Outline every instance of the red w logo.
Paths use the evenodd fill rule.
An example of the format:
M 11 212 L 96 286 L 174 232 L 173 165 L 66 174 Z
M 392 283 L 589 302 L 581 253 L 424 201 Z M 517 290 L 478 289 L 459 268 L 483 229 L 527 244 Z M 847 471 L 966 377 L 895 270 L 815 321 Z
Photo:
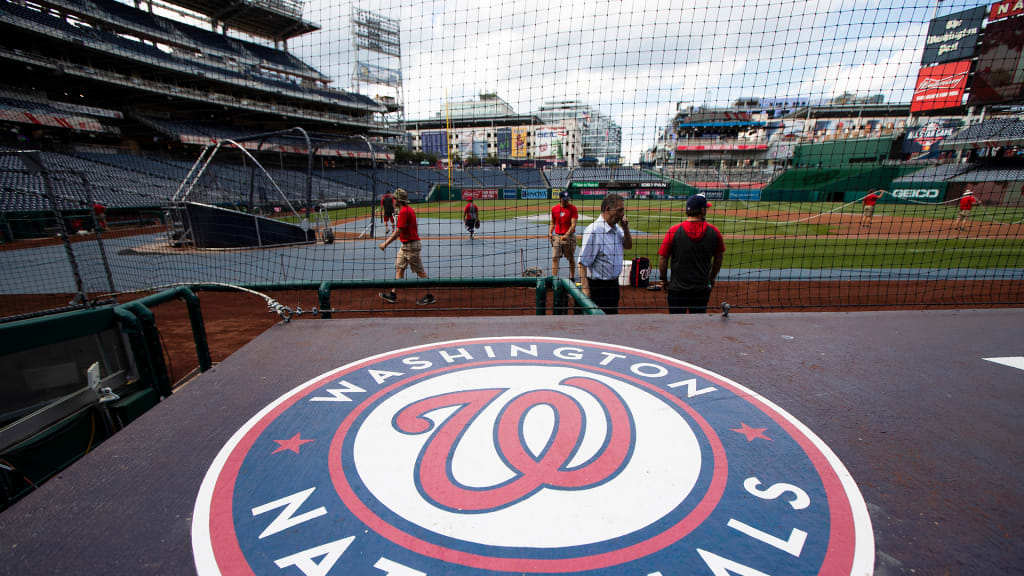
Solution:
M 604 408 L 608 423 L 607 438 L 599 451 L 585 463 L 572 468 L 567 467 L 582 443 L 584 418 L 580 405 L 568 394 L 555 390 L 534 390 L 517 396 L 502 409 L 496 423 L 497 452 L 516 474 L 512 480 L 488 488 L 468 487 L 457 482 L 451 472 L 451 463 L 461 435 L 480 413 L 506 390 L 486 389 L 457 392 L 420 400 L 401 410 L 394 419 L 395 429 L 407 434 L 432 433 L 421 452 L 416 473 L 421 492 L 428 501 L 450 510 L 478 512 L 501 508 L 528 496 L 541 488 L 583 489 L 603 483 L 616 475 L 625 462 L 633 444 L 633 428 L 630 413 L 618 395 L 605 384 L 591 378 L 571 377 L 560 384 L 588 392 Z M 524 443 L 520 431 L 527 413 L 538 405 L 546 405 L 555 412 L 555 427 L 545 449 L 535 456 Z M 458 405 L 457 410 L 438 426 L 423 415 L 435 410 Z

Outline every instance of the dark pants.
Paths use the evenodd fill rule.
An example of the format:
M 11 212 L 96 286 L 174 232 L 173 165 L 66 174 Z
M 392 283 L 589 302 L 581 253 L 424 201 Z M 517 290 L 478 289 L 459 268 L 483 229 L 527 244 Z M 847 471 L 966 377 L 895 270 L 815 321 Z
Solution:
M 711 288 L 704 289 L 675 291 L 667 291 L 667 300 L 670 314 L 702 314 L 706 313 L 707 307 L 711 292 Z
M 589 279 L 590 297 L 593 302 L 607 314 L 617 314 L 620 294 L 618 279 L 608 280 L 603 280 Z

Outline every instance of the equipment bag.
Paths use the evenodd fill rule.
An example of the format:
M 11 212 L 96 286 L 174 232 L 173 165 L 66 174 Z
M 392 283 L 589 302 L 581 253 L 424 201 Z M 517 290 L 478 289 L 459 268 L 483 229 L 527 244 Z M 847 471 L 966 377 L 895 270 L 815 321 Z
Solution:
M 630 286 L 637 287 L 646 287 L 649 285 L 650 271 L 650 260 L 644 256 L 633 259 L 630 271 L 630 276 L 629 280 Z

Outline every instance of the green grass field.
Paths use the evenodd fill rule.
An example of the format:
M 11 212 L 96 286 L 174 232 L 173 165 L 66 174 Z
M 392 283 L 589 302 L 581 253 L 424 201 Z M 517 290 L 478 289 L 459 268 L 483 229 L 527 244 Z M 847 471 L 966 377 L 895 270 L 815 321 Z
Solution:
M 935 220 L 934 237 L 910 239 L 880 238 L 866 233 L 863 237 L 846 235 L 833 238 L 811 238 L 835 233 L 835 228 L 809 216 L 830 213 L 861 215 L 861 204 L 780 202 L 713 201 L 708 220 L 721 230 L 726 239 L 727 253 L 724 267 L 763 269 L 797 268 L 810 269 L 848 268 L 1024 268 L 1024 238 L 987 238 L 957 237 L 950 231 L 957 209 L 952 205 L 879 204 L 875 210 L 874 229 L 880 229 L 886 218 L 895 217 Z M 638 233 L 628 257 L 646 256 L 656 263 L 658 246 L 668 229 L 683 220 L 683 204 L 681 200 L 627 201 L 627 213 L 632 229 Z M 547 216 L 555 200 L 477 200 L 481 218 L 484 222 Z M 975 209 L 971 223 L 991 222 L 1018 223 L 1024 219 L 1024 207 L 983 207 Z M 464 201 L 414 204 L 421 217 L 461 220 Z M 576 200 L 575 204 L 581 215 L 581 228 L 599 214 L 600 200 Z M 331 220 L 369 216 L 369 206 L 330 211 Z M 774 238 L 729 238 L 738 235 L 770 235 Z M 1019 233 L 1019 225 L 1012 229 Z

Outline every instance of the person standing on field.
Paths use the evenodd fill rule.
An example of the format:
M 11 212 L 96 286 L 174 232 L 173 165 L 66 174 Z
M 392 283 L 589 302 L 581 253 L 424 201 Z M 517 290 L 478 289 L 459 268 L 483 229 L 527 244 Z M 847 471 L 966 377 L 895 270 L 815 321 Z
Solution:
M 390 234 L 395 224 L 394 215 L 394 198 L 391 193 L 385 192 L 381 200 L 381 219 L 386 227 L 386 234 Z
M 623 197 L 615 193 L 606 195 L 602 202 L 600 216 L 584 230 L 582 245 L 578 261 L 582 292 L 607 314 L 617 314 L 620 294 L 618 280 L 622 271 L 624 250 L 632 249 L 632 240 L 626 216 Z
M 721 232 L 713 225 L 706 222 L 707 209 L 712 206 L 703 195 L 698 194 L 689 198 L 686 203 L 686 220 L 668 230 L 658 251 L 661 285 L 667 292 L 667 301 L 670 314 L 702 314 L 706 312 L 712 289 L 723 263 L 725 248 Z M 671 276 L 668 268 L 671 261 Z
M 968 188 L 963 194 L 959 201 L 959 211 L 955 219 L 954 229 L 959 230 L 963 230 L 967 225 L 967 220 L 974 205 L 976 204 L 980 206 L 982 203 L 973 195 L 973 191 Z
M 863 199 L 863 212 L 861 224 L 862 227 L 870 227 L 876 204 L 878 200 L 880 200 L 885 191 L 883 190 L 869 189 L 868 194 Z
M 406 267 L 413 269 L 419 278 L 428 279 L 421 257 L 421 242 L 418 233 L 416 213 L 408 204 L 408 192 L 401 188 L 397 188 L 394 193 L 394 200 L 399 208 L 395 229 L 379 247 L 382 251 L 397 238 L 402 244 L 398 251 L 395 264 L 396 272 L 396 279 L 404 279 Z M 379 293 L 380 298 L 389 303 L 394 304 L 397 300 L 396 288 L 392 288 L 390 292 L 383 292 Z M 428 291 L 424 297 L 415 302 L 419 305 L 427 305 L 435 303 L 435 297 Z
M 470 239 L 474 238 L 475 230 L 479 228 L 479 209 L 472 198 L 468 198 L 467 203 L 464 207 L 463 214 L 465 226 L 469 233 Z
M 575 270 L 574 261 L 576 245 L 576 237 L 575 232 L 578 219 L 578 210 L 571 202 L 571 193 L 567 190 L 562 190 L 559 195 L 559 204 L 552 208 L 548 233 L 548 237 L 552 247 L 552 276 L 558 277 L 560 260 L 564 256 L 569 264 L 569 279 L 575 283 Z

